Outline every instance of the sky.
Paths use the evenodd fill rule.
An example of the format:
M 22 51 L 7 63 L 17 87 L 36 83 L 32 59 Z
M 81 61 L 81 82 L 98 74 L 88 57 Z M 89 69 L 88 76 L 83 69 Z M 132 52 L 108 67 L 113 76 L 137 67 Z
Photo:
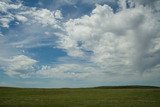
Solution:
M 145 85 L 160 86 L 160 0 L 0 0 L 0 86 L 36 88 L 51 88 L 76 87 L 112 86 L 127 85 Z

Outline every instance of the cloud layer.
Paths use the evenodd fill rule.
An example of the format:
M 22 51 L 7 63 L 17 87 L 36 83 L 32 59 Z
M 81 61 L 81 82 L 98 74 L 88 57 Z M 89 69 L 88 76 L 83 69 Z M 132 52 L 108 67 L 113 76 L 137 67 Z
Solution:
M 97 5 L 95 9 L 92 12 L 90 16 L 86 15 L 80 18 L 76 19 L 72 19 L 65 23 L 66 33 L 67 35 L 63 37 L 60 42 L 60 47 L 66 49 L 69 55 L 75 57 L 85 57 L 87 52 L 92 52 L 92 55 L 87 56 L 88 60 L 101 66 L 105 66 L 105 69 L 110 71 L 117 72 L 126 70 L 133 71 L 138 71 L 142 72 L 145 71 L 150 70 L 159 64 L 159 60 L 160 55 L 159 50 L 159 44 L 158 42 L 160 37 L 159 28 L 160 28 L 158 20 L 152 12 L 148 7 L 144 7 L 141 5 L 134 8 L 123 9 L 116 13 L 113 12 L 112 8 L 107 5 Z
M 12 1 L 0 1 L 0 22 L 1 29 L 0 32 L 0 48 L 3 52 L 0 53 L 0 67 L 10 76 L 26 78 L 36 77 L 41 78 L 73 79 L 77 79 L 89 81 L 129 81 L 136 81 L 133 79 L 139 79 L 147 77 L 149 79 L 157 78 L 160 74 L 159 72 L 160 68 L 160 34 L 159 30 L 160 28 L 159 7 L 160 2 L 156 0 L 152 2 L 148 0 L 142 0 L 138 1 L 132 0 L 127 1 L 123 0 L 118 1 L 118 9 L 116 10 L 106 4 L 101 5 L 96 3 L 102 3 L 106 1 L 101 0 L 100 2 L 96 1 L 93 2 L 89 1 L 87 3 L 95 4 L 95 7 L 89 15 L 85 15 L 78 18 L 65 20 L 60 10 L 56 10 L 52 11 L 47 9 L 25 6 L 20 3 L 14 4 Z M 43 46 L 51 46 L 65 51 L 68 55 L 58 59 L 58 63 L 50 65 L 37 65 L 38 61 L 28 56 L 24 50 L 32 48 L 42 47 Z M 66 0 L 62 3 L 73 4 L 77 4 L 70 0 Z M 84 0 L 83 3 L 86 3 Z
M 24 78 L 28 76 L 28 74 L 33 73 L 34 71 L 34 67 L 33 67 L 36 63 L 37 61 L 30 58 L 26 56 L 22 55 L 17 55 L 19 56 L 14 56 L 13 58 L 6 60 L 4 60 L 4 63 L 6 63 L 3 67 L 4 70 L 8 72 L 5 73 L 10 76 L 19 76 Z

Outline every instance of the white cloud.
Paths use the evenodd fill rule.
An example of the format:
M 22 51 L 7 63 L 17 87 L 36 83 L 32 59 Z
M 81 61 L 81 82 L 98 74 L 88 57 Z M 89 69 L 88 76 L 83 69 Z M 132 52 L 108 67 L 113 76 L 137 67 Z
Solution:
M 43 76 L 41 77 L 54 78 L 60 78 L 64 79 L 65 78 L 77 78 L 78 74 L 77 76 L 76 72 L 80 66 L 76 64 L 61 64 L 63 65 L 58 65 L 54 67 L 48 66 L 42 66 L 42 69 L 36 73 L 39 73 L 37 74 Z
M 9 23 L 14 20 L 14 18 L 13 13 L 12 15 L 9 11 L 8 13 L 8 10 L 15 10 L 21 8 L 22 4 L 16 4 L 18 5 L 10 3 L 10 1 L 0 1 L 0 12 L 4 13 L 6 14 L 1 17 L 0 18 L 0 26 L 3 27 L 9 28 Z
M 12 9 L 17 9 L 21 7 L 21 4 L 15 5 L 17 4 L 11 4 L 10 1 L 4 0 L 6 1 L 0 1 L 0 12 L 7 12 L 7 10 Z
M 9 23 L 11 20 L 7 18 L 1 18 L 0 21 L 1 26 L 0 24 L 0 26 L 3 27 L 9 28 Z
M 0 12 L 5 13 L 5 15 L 3 15 L 0 19 L 0 26 L 3 27 L 7 27 L 8 29 L 10 21 L 15 21 L 16 18 L 17 20 L 18 21 L 23 23 L 26 22 L 28 20 L 32 21 L 27 23 L 29 24 L 33 24 L 38 23 L 43 25 L 44 26 L 49 26 L 49 25 L 55 28 L 59 28 L 58 21 L 59 23 L 58 19 L 62 19 L 63 17 L 60 10 L 51 11 L 47 9 L 38 9 L 35 7 L 31 7 L 23 6 L 21 3 L 15 4 L 13 2 L 7 1 L 0 1 Z M 10 10 L 14 11 L 13 13 L 9 11 Z
M 38 71 L 37 71 L 35 75 L 41 78 L 41 77 L 45 78 L 49 78 L 64 79 L 75 79 L 75 80 L 77 79 L 90 81 L 94 80 L 95 82 L 95 80 L 104 81 L 104 77 L 106 77 L 105 72 L 101 71 L 102 70 L 97 67 L 90 64 L 74 63 L 63 63 L 65 64 L 60 64 L 52 66 L 42 66 L 42 68 Z M 101 79 L 99 78 L 100 76 L 101 78 Z M 97 78 L 92 78 L 95 77 Z
M 59 29 L 60 27 L 59 25 L 60 21 L 63 17 L 60 10 L 51 11 L 47 9 L 41 9 L 33 7 L 29 7 L 25 6 L 20 3 L 16 3 L 9 1 L 1 1 L 0 4 L 0 12 L 4 13 L 4 15 L 1 15 L 0 20 L 0 25 L 2 28 L 4 27 L 8 28 L 8 33 L 4 34 L 0 31 L 1 36 L 0 37 L 0 51 L 1 49 L 0 56 L 0 68 L 4 70 L 7 75 L 15 77 L 21 77 L 25 78 L 31 76 L 37 69 L 35 66 L 37 61 L 27 56 L 23 55 L 24 53 L 23 49 L 26 48 L 38 47 L 43 46 L 50 45 L 50 46 L 54 44 L 52 39 L 54 36 L 55 29 Z M 14 23 L 19 23 L 18 27 L 17 29 L 15 25 L 14 31 L 9 29 L 11 29 L 10 26 L 11 21 L 16 22 Z M 45 32 L 49 32 L 47 36 L 42 36 L 45 35 Z
M 158 71 L 159 71 L 159 67 L 155 67 L 152 73 L 148 72 L 147 72 L 142 75 L 138 73 L 134 72 L 121 72 L 123 71 L 115 72 L 107 70 L 107 71 L 104 69 L 92 64 L 86 63 L 85 64 L 79 63 L 68 63 L 66 64 L 62 64 L 51 66 L 42 66 L 42 68 L 36 72 L 33 76 L 39 78 L 51 78 L 61 80 L 68 80 L 68 79 L 84 81 L 87 83 L 94 84 L 94 85 L 96 84 L 100 85 L 100 84 L 105 82 L 106 84 L 115 85 L 116 82 L 118 82 L 122 84 L 122 85 L 125 84 L 140 83 L 138 84 L 144 83 L 148 85 L 148 84 L 157 85 L 157 83 L 149 83 L 150 81 L 154 81 L 158 78 L 160 74 Z M 144 82 L 145 80 L 146 82 L 146 83 Z
M 153 1 L 149 0 L 137 0 L 139 1 L 135 0 L 130 0 L 133 1 L 139 4 L 147 5 L 151 5 L 158 1 L 159 0 L 151 0 Z
M 20 12 L 19 14 L 27 16 L 31 18 L 30 22 L 31 20 L 30 24 L 35 23 L 39 23 L 43 25 L 44 26 L 52 26 L 54 28 L 59 28 L 60 26 L 58 24 L 59 21 L 56 19 L 62 19 L 62 15 L 60 11 L 58 10 L 54 11 L 56 12 L 53 11 L 53 12 L 47 9 L 38 9 L 38 10 L 35 8 L 31 8 L 33 9 L 27 10 L 24 12 Z
M 43 9 L 32 7 L 23 6 L 22 4 L 13 4 L 13 2 L 0 2 L 0 11 L 4 12 L 7 14 L 0 18 L 1 27 L 5 27 L 9 28 L 9 23 L 16 20 L 21 23 L 16 31 L 11 31 L 7 33 L 7 35 L 0 33 L 0 34 L 4 36 L 0 36 L 0 50 L 4 50 L 0 54 L 0 65 L 6 72 L 9 76 L 26 77 L 33 76 L 37 77 L 54 78 L 62 79 L 69 78 L 74 78 L 93 81 L 125 81 L 135 80 L 142 79 L 138 72 L 147 71 L 152 71 L 151 73 L 147 72 L 143 78 L 156 78 L 160 75 L 158 72 L 160 68 L 160 35 L 159 30 L 160 26 L 159 21 L 159 12 L 155 12 L 155 9 L 157 10 L 159 5 L 154 8 L 155 4 L 148 1 L 147 6 L 142 6 L 143 3 L 137 4 L 134 8 L 134 2 L 130 7 L 132 8 L 127 8 L 124 0 L 119 3 L 121 8 L 115 14 L 111 7 L 107 5 L 97 5 L 90 15 L 85 15 L 79 18 L 75 19 L 71 19 L 64 22 L 62 14 L 60 10 L 51 11 L 47 9 Z M 67 59 L 59 64 L 55 65 L 50 65 L 42 66 L 35 68 L 34 67 L 37 61 L 27 56 L 23 55 L 19 50 L 25 48 L 31 48 L 41 46 L 52 46 L 55 41 L 55 35 L 57 36 L 59 41 L 57 41 L 58 46 L 54 46 L 65 50 L 68 54 L 70 58 L 75 58 L 74 62 Z M 96 1 L 98 0 L 90 0 L 81 2 L 85 3 L 94 3 L 109 2 L 104 0 Z M 70 4 L 74 5 L 76 1 L 68 0 L 64 1 Z M 14 12 L 9 12 L 8 9 L 12 9 Z M 47 39 L 47 43 L 40 43 L 43 42 Z M 63 0 L 57 2 L 63 2 Z M 46 35 L 48 36 L 43 36 L 42 34 Z M 79 60 L 85 60 L 82 62 Z M 88 62 L 90 63 L 83 63 Z
M 28 20 L 27 18 L 21 15 L 16 15 L 15 18 L 19 21 L 24 23 L 25 22 Z
M 18 48 L 29 48 L 43 46 L 53 45 L 54 44 L 48 43 L 44 43 L 44 44 L 40 41 L 44 40 L 43 41 L 50 39 L 55 37 L 56 30 L 60 30 L 61 28 L 60 22 L 63 18 L 62 14 L 60 10 L 51 11 L 47 9 L 38 8 L 34 7 L 29 7 L 25 6 L 20 3 L 16 3 L 9 1 L 2 1 L 0 2 L 0 6 L 2 9 L 0 11 L 5 14 L 0 16 L 0 27 L 4 28 L 8 28 L 8 30 L 7 34 L 3 34 L 4 35 L 9 35 L 5 37 L 7 47 L 9 44 L 13 49 L 13 47 Z M 10 24 L 15 27 L 15 31 L 10 30 Z M 43 35 L 45 35 L 45 32 L 48 32 L 49 31 L 48 36 L 44 37 Z M 16 38 L 16 41 L 13 41 L 9 39 L 12 38 Z M 3 33 L 0 31 L 1 34 Z
M 37 61 L 26 56 L 22 55 L 16 55 L 18 56 L 13 56 L 13 58 L 7 59 L 3 59 L 3 67 L 2 67 L 5 71 L 6 74 L 10 76 L 14 76 L 27 77 L 30 71 L 30 73 L 32 73 L 34 69 L 33 66 L 34 65 L 35 65 Z
M 63 19 L 63 16 L 60 10 L 56 10 L 54 14 L 54 17 L 57 19 Z
M 66 50 L 70 56 L 74 57 L 85 56 L 85 50 L 93 52 L 93 55 L 87 57 L 89 60 L 107 71 L 114 72 L 120 72 L 147 71 L 152 69 L 156 66 L 160 64 L 159 58 L 160 56 L 159 52 L 160 50 L 157 45 L 157 40 L 158 42 L 160 37 L 159 30 L 160 26 L 159 22 L 157 18 L 150 7 L 146 7 L 141 5 L 137 5 L 134 9 L 133 7 L 128 9 L 124 8 L 115 14 L 112 9 L 107 5 L 96 5 L 96 8 L 92 11 L 91 15 L 86 15 L 76 19 L 71 19 L 65 23 L 66 32 L 66 36 L 62 36 L 60 42 L 60 47 Z M 79 46 L 79 41 L 81 43 Z
M 60 10 L 51 11 L 47 9 L 41 9 L 33 7 L 29 7 L 25 6 L 20 3 L 16 3 L 9 1 L 0 1 L 0 12 L 4 13 L 5 14 L 0 16 L 0 26 L 3 30 L 4 27 L 7 28 L 7 33 L 0 32 L 0 69 L 1 69 L 8 75 L 14 77 L 19 77 L 26 78 L 31 76 L 38 68 L 35 67 L 37 63 L 36 64 L 37 61 L 27 56 L 23 55 L 24 53 L 24 48 L 30 48 L 44 46 L 52 46 L 54 43 L 52 39 L 54 36 L 55 29 L 59 29 L 60 28 L 59 23 L 61 22 L 59 22 L 63 17 Z M 10 24 L 12 21 L 16 23 L 20 23 L 18 25 L 14 26 L 14 32 L 11 27 L 10 29 Z M 45 35 L 45 32 L 49 32 L 47 36 L 42 36 Z

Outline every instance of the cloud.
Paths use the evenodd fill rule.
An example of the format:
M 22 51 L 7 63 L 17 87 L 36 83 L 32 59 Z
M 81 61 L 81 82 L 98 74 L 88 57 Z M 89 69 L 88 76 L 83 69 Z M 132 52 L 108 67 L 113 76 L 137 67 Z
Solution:
M 37 72 L 39 76 L 40 74 L 42 77 L 49 78 L 56 78 L 60 79 L 61 77 L 61 79 L 70 78 L 79 78 L 84 76 L 81 72 L 79 75 L 79 71 L 81 66 L 78 64 L 61 64 L 54 67 L 53 65 L 53 67 L 51 66 L 42 66 L 41 70 Z
M 4 35 L 4 38 L 6 42 L 6 45 L 11 47 L 14 48 L 27 48 L 38 47 L 43 46 L 54 45 L 54 41 L 52 40 L 55 38 L 55 34 L 60 28 L 61 30 L 60 22 L 63 18 L 62 14 L 60 10 L 51 11 L 47 9 L 38 8 L 34 7 L 29 7 L 25 6 L 20 3 L 14 3 L 10 1 L 1 1 L 0 4 L 0 8 L 1 6 L 0 12 L 3 13 L 0 18 L 0 27 L 5 30 L 2 30 L 0 31 L 1 35 Z M 46 35 L 45 32 L 50 32 L 49 35 L 45 36 Z M 45 41 L 49 41 L 47 42 L 43 42 L 42 44 L 42 40 Z M 8 32 L 5 34 L 6 30 Z
M 4 14 L 3 17 L 0 18 L 0 25 L 1 27 L 5 27 L 8 28 L 9 27 L 9 23 L 14 20 L 13 13 L 12 15 L 9 11 L 8 13 L 8 10 L 14 10 L 19 9 L 22 5 L 21 4 L 15 5 L 17 4 L 13 4 L 8 1 L 0 1 L 0 13 L 3 13 Z
M 16 3 L 14 4 L 13 2 L 9 1 L 0 1 L 0 12 L 3 13 L 2 17 L 0 18 L 2 25 L 0 26 L 5 27 L 10 25 L 8 24 L 12 21 L 16 21 L 15 19 L 17 19 L 17 21 L 21 22 L 22 22 L 22 23 L 27 21 L 28 18 L 29 20 L 33 22 L 29 24 L 35 23 L 39 23 L 45 26 L 50 25 L 54 26 L 52 25 L 59 26 L 57 25 L 58 21 L 57 19 L 62 19 L 63 17 L 61 13 L 62 12 L 58 10 L 52 11 L 51 11 L 47 9 L 42 9 L 34 7 L 29 7 L 22 5 L 22 3 L 18 2 L 20 3 Z M 11 10 L 13 11 L 10 11 Z
M 159 30 L 160 26 L 158 19 L 151 8 L 147 6 L 139 5 L 135 5 L 135 7 L 127 8 L 121 8 L 120 12 L 114 13 L 111 7 L 107 5 L 99 5 L 97 4 L 95 8 L 90 15 L 85 15 L 79 18 L 75 19 L 71 19 L 65 23 L 66 35 L 61 38 L 59 42 L 59 47 L 65 49 L 69 56 L 76 57 L 86 57 L 87 51 L 94 54 L 87 56 L 88 60 L 98 65 L 107 71 L 114 72 L 142 72 L 150 70 L 152 71 L 152 69 L 160 64 L 159 59 L 160 56 L 159 51 L 160 49 L 158 45 L 157 40 L 158 42 L 160 37 Z
M 10 1 L 4 0 L 5 1 L 0 1 L 0 11 L 2 12 L 6 12 L 10 9 L 17 9 L 21 7 L 21 4 L 18 4 L 18 5 L 10 3 Z
M 30 9 L 32 10 L 27 10 L 24 12 L 20 12 L 19 14 L 23 15 L 28 16 L 30 17 L 32 22 L 30 22 L 30 24 L 35 23 L 39 23 L 43 25 L 41 26 L 47 26 L 51 25 L 53 27 L 57 28 L 59 27 L 57 23 L 58 23 L 58 20 L 56 19 L 62 19 L 62 15 L 60 11 L 58 10 L 54 11 L 56 12 L 53 11 L 53 12 L 47 9 L 41 9 L 37 10 L 34 8 Z
M 54 33 L 56 33 L 60 28 L 61 30 L 60 22 L 63 18 L 63 17 L 60 10 L 51 11 L 47 9 L 38 8 L 34 7 L 28 7 L 23 5 L 19 2 L 14 3 L 14 2 L 9 1 L 5 0 L 4 1 L 0 1 L 0 16 L 1 14 L 0 21 L 0 26 L 2 30 L 0 30 L 0 51 L 1 49 L 0 58 L 0 69 L 6 72 L 4 73 L 12 77 L 20 77 L 24 78 L 29 77 L 37 70 L 40 70 L 36 67 L 37 65 L 37 61 L 27 56 L 24 50 L 29 48 L 33 48 L 45 46 L 54 46 L 55 44 L 55 40 L 54 40 L 56 37 Z M 3 29 L 5 31 L 7 32 L 3 32 Z M 45 33 L 48 32 L 47 34 Z
M 33 72 L 34 68 L 33 69 L 33 65 L 35 65 L 37 61 L 26 56 L 22 55 L 18 55 L 16 56 L 12 56 L 14 57 L 9 59 L 5 59 L 3 60 L 3 64 L 4 64 L 2 68 L 3 68 L 4 71 L 5 69 L 5 73 L 10 76 L 14 76 L 27 77 L 29 73 L 27 72 Z
M 86 64 L 80 63 L 74 63 L 70 61 L 69 63 L 64 63 L 56 65 L 48 66 L 42 66 L 40 70 L 38 70 L 34 76 L 34 77 L 41 78 L 51 78 L 63 80 L 70 80 L 68 79 L 77 80 L 82 80 L 88 82 L 96 81 L 97 83 L 97 81 L 102 82 L 106 81 L 105 77 L 106 78 L 110 75 L 113 75 L 109 73 L 107 77 L 106 72 L 102 71 L 102 69 L 101 69 L 97 66 L 95 66 L 90 63 L 84 63 Z M 111 78 L 109 78 L 106 80 L 111 80 Z
M 18 21 L 23 23 L 29 20 L 25 17 L 21 15 L 16 15 L 15 17 Z
M 115 9 L 106 4 L 100 5 L 103 2 L 109 2 L 111 1 L 101 0 L 100 1 L 94 0 L 90 0 L 86 1 L 82 0 L 82 3 L 96 4 L 96 6 L 89 15 L 85 15 L 81 17 L 67 20 L 65 20 L 60 10 L 56 10 L 52 11 L 48 9 L 24 6 L 20 3 L 17 4 L 10 1 L 0 1 L 0 11 L 5 14 L 1 15 L 0 19 L 0 23 L 1 28 L 7 29 L 7 33 L 1 32 L 0 30 L 0 50 L 4 50 L 0 54 L 0 67 L 10 76 L 26 78 L 28 77 L 66 79 L 78 79 L 93 82 L 97 81 L 100 82 L 112 82 L 121 81 L 125 82 L 140 81 L 156 78 L 160 75 L 158 72 L 160 69 L 160 35 L 159 30 L 160 26 L 159 21 L 158 1 L 151 2 L 149 1 L 145 2 L 141 1 L 142 2 L 120 0 L 118 4 L 118 8 L 115 12 Z M 41 47 L 43 46 L 52 46 L 60 49 L 64 51 L 68 54 L 64 60 L 59 60 L 52 65 L 37 65 L 38 61 L 33 58 L 29 57 L 26 53 L 21 51 L 30 48 Z M 54 1 L 60 5 L 64 3 L 75 5 L 78 1 L 66 0 Z
M 139 1 L 135 0 L 131 0 L 139 4 L 147 5 L 151 5 L 158 1 L 159 0 L 151 0 L 153 1 L 149 0 L 137 0 Z

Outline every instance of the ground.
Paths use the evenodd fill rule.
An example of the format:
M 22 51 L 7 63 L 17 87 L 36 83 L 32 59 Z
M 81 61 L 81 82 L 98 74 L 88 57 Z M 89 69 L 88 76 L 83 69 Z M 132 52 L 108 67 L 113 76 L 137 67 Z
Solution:
M 1 87 L 0 90 L 0 107 L 160 107 L 160 88 L 123 88 L 125 87 L 117 88 L 107 88 L 103 87 L 97 88 L 83 88 L 71 89 L 67 88 L 59 89 L 35 89 L 15 88 L 9 88 Z

